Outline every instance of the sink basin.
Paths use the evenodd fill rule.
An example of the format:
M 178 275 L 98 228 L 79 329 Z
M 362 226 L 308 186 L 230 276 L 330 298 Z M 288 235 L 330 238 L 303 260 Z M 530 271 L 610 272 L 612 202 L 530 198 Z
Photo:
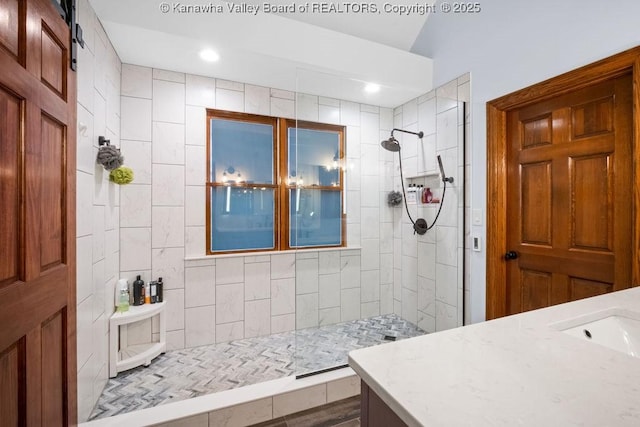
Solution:
M 640 313 L 619 308 L 611 308 L 606 310 L 593 313 L 551 325 L 555 329 L 582 340 L 604 346 L 634 357 L 640 357 Z

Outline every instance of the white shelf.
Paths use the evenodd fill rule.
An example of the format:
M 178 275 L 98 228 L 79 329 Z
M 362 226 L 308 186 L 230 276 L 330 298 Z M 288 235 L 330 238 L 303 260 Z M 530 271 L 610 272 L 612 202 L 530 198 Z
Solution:
M 165 313 L 166 301 L 161 303 L 149 304 L 138 306 L 131 306 L 129 310 L 125 312 L 114 312 L 110 318 L 109 341 L 110 348 L 109 359 L 109 375 L 112 379 L 120 372 L 142 365 L 148 366 L 154 358 L 166 351 L 166 317 Z M 156 315 L 159 315 L 159 341 L 128 346 L 124 348 L 119 349 L 120 336 L 121 334 L 120 327 L 126 325 L 144 320 L 152 317 Z

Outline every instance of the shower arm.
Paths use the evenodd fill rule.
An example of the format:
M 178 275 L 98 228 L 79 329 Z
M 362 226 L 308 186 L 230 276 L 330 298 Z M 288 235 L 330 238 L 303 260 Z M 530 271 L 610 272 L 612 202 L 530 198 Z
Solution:
M 422 139 L 424 135 L 424 132 L 420 131 L 419 132 L 415 132 L 397 128 L 394 128 L 391 132 L 391 137 L 393 137 L 394 132 L 397 131 L 405 133 L 412 134 L 418 136 L 418 138 Z

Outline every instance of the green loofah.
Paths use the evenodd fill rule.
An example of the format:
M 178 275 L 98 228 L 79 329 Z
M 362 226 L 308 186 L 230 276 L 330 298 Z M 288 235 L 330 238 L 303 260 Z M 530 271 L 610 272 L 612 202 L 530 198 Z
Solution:
M 109 177 L 110 181 L 120 185 L 128 184 L 132 182 L 134 178 L 134 174 L 132 169 L 125 166 L 121 166 L 111 171 Z

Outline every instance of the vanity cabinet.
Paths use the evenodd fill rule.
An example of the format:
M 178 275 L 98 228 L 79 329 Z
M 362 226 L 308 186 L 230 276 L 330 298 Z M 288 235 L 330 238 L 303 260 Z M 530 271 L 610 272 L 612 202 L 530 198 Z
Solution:
M 384 401 L 363 381 L 361 381 L 361 427 L 408 427 Z

